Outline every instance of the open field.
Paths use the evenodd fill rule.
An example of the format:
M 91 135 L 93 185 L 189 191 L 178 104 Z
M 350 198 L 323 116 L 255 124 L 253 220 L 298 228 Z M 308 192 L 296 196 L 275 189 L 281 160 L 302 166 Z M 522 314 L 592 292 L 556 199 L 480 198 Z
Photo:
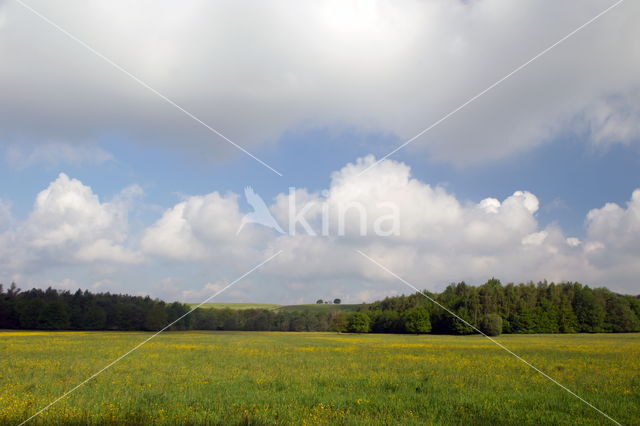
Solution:
M 356 311 L 360 305 L 356 304 L 312 304 L 290 305 L 284 305 L 260 303 L 205 303 L 199 308 L 204 309 L 210 308 L 221 309 L 227 308 L 236 310 L 243 309 L 265 309 L 270 310 L 293 311 L 320 312 L 335 311 Z M 189 306 L 193 307 L 199 305 L 196 303 L 190 303 Z
M 205 303 L 200 306 L 200 309 L 205 309 L 209 308 L 222 309 L 228 308 L 229 309 L 261 309 L 274 310 L 279 308 L 283 305 L 274 304 L 258 303 Z M 189 303 L 188 305 L 192 307 L 198 306 L 200 303 Z
M 322 333 L 234 332 L 171 332 L 162 334 L 35 419 L 33 424 L 93 423 L 166 424 L 186 423 L 241 424 L 289 423 L 302 424 L 335 423 L 360 424 L 607 424 L 607 419 L 480 336 L 357 335 Z M 147 333 L 67 332 L 1 332 L 0 337 L 0 424 L 16 424 L 151 335 Z M 581 335 L 508 335 L 497 339 L 623 424 L 637 424 L 640 417 L 640 334 Z
M 304 304 L 300 305 L 284 305 L 279 308 L 279 310 L 286 311 L 301 311 L 316 312 L 339 311 L 357 311 L 359 304 Z

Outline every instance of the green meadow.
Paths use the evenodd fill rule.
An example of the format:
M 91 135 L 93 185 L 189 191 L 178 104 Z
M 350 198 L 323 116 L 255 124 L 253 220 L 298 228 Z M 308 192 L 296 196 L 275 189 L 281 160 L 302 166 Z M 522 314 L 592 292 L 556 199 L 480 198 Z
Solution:
M 202 309 L 232 309 L 236 310 L 251 309 L 262 309 L 273 310 L 281 308 L 282 305 L 275 304 L 257 303 L 221 303 L 213 302 L 211 303 L 206 303 L 202 304 L 196 303 L 191 303 L 187 304 L 192 308 L 198 306 Z
M 457 336 L 258 332 L 167 332 L 161 334 L 31 421 L 32 424 L 442 424 L 454 425 L 549 424 L 608 424 L 606 418 L 481 336 Z M 17 424 L 152 334 L 140 332 L 0 332 L 0 424 Z M 622 424 L 637 424 L 640 417 L 640 334 L 504 335 L 496 339 Z
M 357 304 L 312 304 L 290 305 L 285 305 L 258 303 L 205 303 L 200 306 L 201 309 L 231 309 L 235 310 L 256 309 L 275 310 L 293 312 L 322 312 L 341 311 L 356 312 L 361 305 Z M 200 305 L 196 303 L 190 303 L 189 306 L 194 307 Z

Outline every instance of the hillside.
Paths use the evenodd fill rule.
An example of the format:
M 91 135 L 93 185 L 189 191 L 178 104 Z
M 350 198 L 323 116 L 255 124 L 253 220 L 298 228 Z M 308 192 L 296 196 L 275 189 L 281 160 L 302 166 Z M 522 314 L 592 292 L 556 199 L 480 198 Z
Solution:
M 224 309 L 226 308 L 235 310 L 258 309 L 275 310 L 287 312 L 299 311 L 302 312 L 320 312 L 343 311 L 353 312 L 358 310 L 359 304 L 311 304 L 289 305 L 284 305 L 260 303 L 205 303 L 199 308 L 206 309 Z M 198 305 L 197 303 L 192 303 L 188 305 L 194 307 Z
M 352 312 L 356 311 L 362 305 L 356 304 L 302 304 L 300 305 L 286 305 L 282 306 L 277 310 L 282 311 L 291 312 L 296 311 L 319 312 L 346 311 Z
M 206 303 L 199 307 L 202 309 L 224 309 L 226 308 L 235 310 L 256 309 L 274 310 L 282 307 L 282 305 L 275 304 L 257 303 Z M 189 307 L 194 307 L 198 305 L 198 303 L 189 303 Z

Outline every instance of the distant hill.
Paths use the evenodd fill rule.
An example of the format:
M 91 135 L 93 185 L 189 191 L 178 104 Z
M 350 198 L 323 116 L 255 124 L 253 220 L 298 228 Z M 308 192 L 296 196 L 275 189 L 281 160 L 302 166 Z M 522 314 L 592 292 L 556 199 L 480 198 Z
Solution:
M 361 304 L 304 304 L 300 305 L 286 305 L 282 306 L 277 310 L 284 311 L 301 311 L 320 312 L 343 311 L 357 311 Z
M 227 308 L 235 310 L 258 309 L 273 310 L 278 309 L 282 307 L 282 305 L 275 304 L 257 303 L 205 303 L 199 308 L 206 309 L 223 309 Z M 198 305 L 198 303 L 190 303 L 189 306 L 194 307 Z
M 358 304 L 311 304 L 289 305 L 285 305 L 258 303 L 205 303 L 200 307 L 204 309 L 223 309 L 227 308 L 235 310 L 258 309 L 275 310 L 291 312 L 294 311 L 320 312 L 343 311 L 348 311 L 352 312 L 357 311 L 358 307 L 363 306 Z M 192 303 L 188 305 L 194 307 L 198 305 L 197 303 Z

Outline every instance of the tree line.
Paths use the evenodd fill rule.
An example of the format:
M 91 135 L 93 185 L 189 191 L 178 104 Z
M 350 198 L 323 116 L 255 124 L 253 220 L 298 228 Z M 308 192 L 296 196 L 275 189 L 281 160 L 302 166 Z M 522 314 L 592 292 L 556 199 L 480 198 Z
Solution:
M 472 286 L 462 282 L 450 285 L 441 293 L 424 292 L 392 297 L 361 306 L 354 312 L 339 310 L 316 312 L 309 310 L 292 311 L 259 309 L 234 310 L 230 309 L 198 309 L 173 324 L 171 330 L 316 331 L 334 331 L 341 332 L 471 334 L 481 330 L 484 334 L 517 333 L 640 332 L 640 301 L 637 297 L 616 294 L 605 288 L 592 289 L 579 283 L 566 282 L 558 284 L 546 282 L 502 285 L 498 280 L 492 279 L 483 285 Z M 13 284 L 5 291 L 0 283 L 0 329 L 89 330 L 155 331 L 164 327 L 192 310 L 188 305 L 176 302 L 168 303 L 147 297 L 80 291 L 72 292 L 50 289 L 21 291 Z
M 622 332 L 640 331 L 640 301 L 638 297 L 617 294 L 605 288 L 592 289 L 577 282 L 551 283 L 546 282 L 502 285 L 498 279 L 493 279 L 477 287 L 462 282 L 450 285 L 441 293 L 417 293 L 407 296 L 390 297 L 368 305 L 360 310 L 369 317 L 369 331 L 386 333 L 411 332 L 428 332 L 444 334 L 471 334 L 476 332 L 474 327 L 490 335 L 502 333 L 519 334 L 535 333 Z M 443 309 L 433 301 L 447 308 L 464 322 Z

